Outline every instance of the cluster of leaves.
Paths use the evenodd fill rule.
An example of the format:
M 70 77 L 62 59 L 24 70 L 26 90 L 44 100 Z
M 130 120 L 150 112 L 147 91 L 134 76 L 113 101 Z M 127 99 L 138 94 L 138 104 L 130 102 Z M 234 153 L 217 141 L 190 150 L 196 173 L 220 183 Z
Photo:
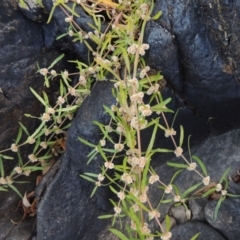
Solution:
M 90 1 L 80 0 L 74 0 L 71 5 L 67 5 L 65 0 L 55 0 L 48 21 L 49 23 L 57 6 L 66 13 L 65 21 L 69 23 L 68 32 L 58 37 L 60 38 L 69 35 L 73 41 L 85 42 L 94 59 L 90 66 L 79 61 L 71 61 L 77 66 L 78 72 L 69 74 L 66 70 L 58 74 L 53 68 L 56 63 L 62 59 L 63 55 L 59 56 L 48 68 L 41 68 L 38 72 L 44 76 L 46 88 L 56 79 L 59 83 L 59 96 L 54 106 L 50 105 L 47 94 L 43 92 L 41 96 L 31 88 L 32 92 L 45 108 L 45 112 L 40 117 L 36 117 L 26 114 L 27 117 L 38 118 L 40 122 L 39 127 L 31 135 L 21 122 L 17 138 L 10 148 L 0 151 L 0 190 L 7 191 L 9 187 L 21 195 L 14 185 L 15 179 L 22 175 L 28 175 L 33 171 L 46 169 L 55 155 L 65 150 L 64 140 L 66 131 L 70 125 L 69 121 L 82 102 L 83 98 L 89 94 L 94 79 L 106 80 L 107 73 L 111 73 L 114 84 L 113 94 L 116 100 L 116 104 L 110 107 L 104 105 L 104 109 L 111 119 L 107 127 L 99 122 L 93 122 L 101 128 L 102 138 L 97 145 L 88 142 L 80 136 L 78 140 L 94 148 L 89 154 L 89 164 L 99 153 L 105 162 L 98 173 L 86 173 L 81 176 L 87 180 L 95 183 L 92 196 L 100 186 L 108 186 L 120 201 L 111 200 L 114 210 L 113 214 L 101 216 L 98 218 L 113 218 L 113 224 L 124 217 L 128 217 L 131 222 L 130 227 L 126 226 L 128 237 L 121 231 L 113 228 L 109 229 L 121 239 L 152 239 L 159 237 L 164 240 L 171 238 L 169 216 L 165 217 L 166 227 L 160 222 L 159 204 L 154 207 L 148 195 L 149 186 L 155 183 L 170 196 L 167 200 L 160 199 L 159 203 L 168 203 L 183 204 L 189 212 L 186 202 L 192 193 L 200 193 L 204 198 L 216 192 L 220 195 L 215 214 L 215 218 L 222 201 L 228 196 L 233 196 L 227 192 L 228 183 L 227 176 L 229 170 L 228 168 L 218 183 L 211 182 L 205 166 L 199 157 L 190 155 L 190 161 L 183 154 L 184 129 L 180 125 L 179 136 L 179 144 L 175 140 L 176 132 L 173 128 L 173 124 L 169 125 L 165 113 L 174 113 L 167 106 L 171 99 L 163 99 L 160 90 L 162 75 L 151 71 L 144 61 L 144 55 L 150 46 L 142 41 L 147 21 L 157 19 L 161 16 L 161 12 L 151 17 L 154 1 L 144 0 L 135 1 L 123 0 L 116 2 L 109 0 Z M 151 166 L 151 160 L 154 154 L 172 152 L 178 157 L 183 159 L 184 163 L 168 163 L 169 166 L 180 169 L 175 173 L 170 182 L 166 183 L 157 174 Z M 183 168 L 194 172 L 199 176 L 200 182 L 194 185 L 182 193 L 174 183 L 175 178 L 181 173 Z M 87 33 L 76 24 L 73 17 L 78 17 L 74 10 L 79 5 L 94 19 L 94 24 L 89 24 L 93 30 Z M 166 138 L 171 138 L 174 149 L 155 148 L 155 142 L 158 131 L 162 131 Z M 15 152 L 18 163 L 11 173 L 6 177 L 4 170 L 4 160 L 13 159 L 13 157 L 4 153 L 9 151 Z M 141 131 L 148 128 L 152 130 L 152 135 L 146 150 L 142 151 Z M 34 144 L 32 152 L 28 157 L 29 161 L 23 161 L 19 149 L 26 144 Z M 103 32 L 102 25 L 103 16 L 98 14 L 103 12 L 110 19 L 108 27 Z M 148 224 L 150 220 L 155 220 L 159 229 L 153 231 Z M 75 75 L 79 76 L 79 81 L 74 87 L 71 83 L 71 77 Z M 97 49 L 92 49 L 89 40 L 97 45 Z M 108 171 L 114 169 L 115 175 L 111 176 Z M 27 136 L 27 140 L 23 140 L 23 132 Z M 205 186 L 199 190 L 201 185 Z M 57 141 L 53 138 L 57 136 Z M 196 239 L 197 235 L 192 238 Z

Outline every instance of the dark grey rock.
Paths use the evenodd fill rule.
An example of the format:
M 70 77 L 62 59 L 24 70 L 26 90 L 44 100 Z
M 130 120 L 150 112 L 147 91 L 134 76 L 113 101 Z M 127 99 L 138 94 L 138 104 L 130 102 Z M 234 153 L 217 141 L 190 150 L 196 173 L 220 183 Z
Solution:
M 208 200 L 204 198 L 193 198 L 189 200 L 189 207 L 191 211 L 191 216 L 192 214 L 191 220 L 204 221 L 205 221 L 204 213 L 204 209 L 206 205 L 208 202 Z
M 172 235 L 171 240 L 187 240 L 192 238 L 195 234 L 200 233 L 200 234 L 197 239 L 198 240 L 204 240 L 208 239 L 215 240 L 226 240 L 220 233 L 206 224 L 199 222 L 190 222 L 174 227 L 175 228 L 171 229 Z
M 188 221 L 187 214 L 186 215 L 186 210 L 185 206 L 181 205 L 179 206 L 173 206 L 170 211 L 170 213 L 174 218 L 179 226 L 179 224 L 182 224 Z
M 200 0 L 196 1 L 183 1 L 179 0 L 175 1 L 156 1 L 155 9 L 153 14 L 159 11 L 163 12 L 162 17 L 153 23 L 149 22 L 146 30 L 145 41 L 150 44 L 150 49 L 146 55 L 146 60 L 149 65 L 161 71 L 175 92 L 179 94 L 190 110 L 193 110 L 196 115 L 209 119 L 212 134 L 213 133 L 221 133 L 234 127 L 239 127 L 239 123 L 240 115 L 239 111 L 235 111 L 240 102 L 240 86 L 238 82 L 239 70 L 239 41 L 237 36 L 239 36 L 239 25 L 238 2 L 221 2 Z
M 208 223 L 213 227 L 223 234 L 227 239 L 232 240 L 237 240 L 239 239 L 240 231 L 239 227 L 240 217 L 240 211 L 239 207 L 240 203 L 240 199 L 238 198 L 231 198 L 224 201 L 223 201 L 221 205 L 217 215 L 217 219 L 215 219 L 214 214 L 215 209 L 217 204 L 217 201 L 212 201 L 207 204 L 205 208 L 205 217 Z

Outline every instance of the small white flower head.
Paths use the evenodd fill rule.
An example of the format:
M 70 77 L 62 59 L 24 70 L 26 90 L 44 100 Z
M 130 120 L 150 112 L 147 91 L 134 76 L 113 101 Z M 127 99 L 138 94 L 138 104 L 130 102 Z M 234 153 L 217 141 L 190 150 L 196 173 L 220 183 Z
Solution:
M 67 91 L 71 94 L 69 95 L 76 96 L 76 89 L 71 87 L 67 89 L 69 90 Z
M 70 16 L 65 18 L 65 22 L 68 22 L 69 23 L 73 21 L 73 18 L 74 17 Z
M 176 135 L 176 131 L 172 128 L 168 129 L 165 129 L 165 137 L 173 136 Z
M 140 168 L 144 168 L 146 164 L 147 160 L 147 158 L 145 157 L 140 157 L 139 162 L 139 166 Z
M 95 184 L 96 186 L 100 187 L 101 186 L 101 182 L 100 181 L 96 181 Z
M 11 144 L 11 151 L 13 152 L 17 152 L 18 150 L 18 148 L 16 144 Z
M 102 174 L 98 174 L 98 179 L 101 183 L 105 178 Z
M 131 224 L 130 228 L 134 230 L 137 230 L 136 223 L 131 220 Z
M 47 68 L 43 68 L 39 70 L 39 73 L 44 76 L 46 76 L 48 73 L 48 69 Z
M 107 169 L 113 169 L 114 168 L 114 164 L 111 162 L 105 162 L 104 165 Z
M 122 151 L 124 148 L 124 144 L 116 143 L 118 144 L 114 144 L 114 149 L 120 151 Z
M 144 95 L 144 93 L 143 92 L 139 92 L 135 94 L 133 94 L 130 98 L 130 100 L 133 102 L 142 103 Z
M 144 193 L 138 197 L 140 201 L 140 202 L 144 203 L 147 202 L 147 198 L 148 200 L 147 195 L 147 194 Z
M 106 145 L 106 141 L 107 140 L 104 139 L 100 140 L 100 146 L 102 146 L 102 147 Z
M 35 139 L 33 137 L 29 136 L 27 140 L 28 143 L 30 144 L 34 144 L 35 143 Z
M 202 181 L 205 186 L 209 185 L 210 181 L 210 177 L 208 176 L 204 178 L 203 179 Z
M 130 174 L 126 173 L 123 173 L 122 177 L 121 175 L 121 180 L 127 184 L 129 184 L 133 183 L 133 179 Z
M 144 78 L 149 70 L 151 69 L 149 68 L 151 67 L 147 66 L 141 70 L 140 74 L 140 78 Z
M 79 78 L 80 85 L 85 85 L 86 83 L 86 79 L 84 75 L 81 75 Z
M 46 149 L 48 145 L 47 146 L 47 142 L 41 142 L 40 145 L 43 149 Z
M 158 181 L 159 181 L 159 176 L 155 174 L 153 175 L 151 175 L 149 179 L 149 184 L 152 184 Z
M 7 180 L 3 177 L 1 177 L 0 180 L 0 184 L 2 185 L 7 184 Z
M 117 123 L 117 126 L 116 131 L 118 131 L 120 133 L 124 133 L 125 131 L 124 127 L 121 123 Z
M 117 62 L 118 61 L 118 57 L 116 56 L 112 56 L 111 58 L 113 62 Z
M 181 200 L 181 199 L 180 195 L 175 195 L 174 198 L 174 202 L 180 202 Z
M 7 176 L 6 178 L 7 184 L 12 184 L 13 182 L 12 178 L 10 177 L 12 176 Z
M 56 111 L 52 108 L 48 108 L 47 111 L 48 114 L 54 114 L 55 112 Z
M 129 86 L 136 90 L 138 89 L 139 85 L 138 79 L 136 78 L 131 78 L 133 79 L 128 79 L 127 82 L 127 86 Z
M 221 193 L 224 197 L 227 193 L 227 191 L 225 190 L 221 190 Z
M 22 168 L 20 167 L 15 167 L 14 170 L 16 173 L 21 174 L 22 172 Z
M 162 240 L 170 240 L 172 236 L 172 233 L 170 232 L 165 232 L 161 237 Z
M 115 47 L 113 45 L 109 44 L 108 47 L 107 47 L 109 51 L 114 51 L 115 49 Z
M 169 185 L 167 185 L 165 189 L 165 193 L 168 194 L 171 192 L 172 192 L 173 187 L 172 186 L 170 183 Z
M 218 183 L 216 186 L 216 191 L 219 192 L 222 190 L 222 184 Z
M 125 198 L 125 193 L 122 191 L 121 191 L 117 193 L 117 195 L 120 200 L 124 200 Z
M 31 172 L 31 170 L 27 169 L 29 170 L 25 170 L 23 174 L 26 176 L 29 176 Z
M 51 118 L 49 114 L 47 113 L 43 113 L 42 117 L 41 118 L 43 122 L 47 122 L 51 120 Z
M 113 130 L 111 126 L 106 126 L 105 128 L 108 133 L 112 132 Z
M 130 189 L 130 193 L 132 193 L 136 198 L 138 196 L 138 192 L 139 192 L 135 187 L 131 187 Z
M 52 76 L 57 76 L 57 72 L 55 70 L 51 70 L 51 72 L 50 72 Z
M 141 228 L 141 232 L 144 234 L 150 234 L 151 232 L 152 231 L 148 228 L 148 224 L 145 222 Z
M 65 103 L 65 99 L 61 96 L 59 96 L 58 99 L 57 104 L 61 105 Z
M 153 236 L 150 236 L 146 237 L 146 240 L 154 240 L 154 237 Z
M 140 209 L 139 205 L 135 203 L 135 204 L 131 206 L 131 210 L 132 208 L 134 212 L 138 212 Z
M 45 129 L 45 136 L 47 136 L 51 133 L 49 129 Z
M 90 74 L 94 74 L 95 72 L 95 71 L 93 67 L 90 67 L 89 66 L 88 71 Z
M 149 49 L 149 45 L 147 44 L 142 44 L 139 48 L 139 54 L 142 56 L 146 55 L 145 54 L 145 50 L 148 50 Z
M 196 169 L 197 164 L 194 162 L 192 164 L 191 162 L 187 168 L 187 170 L 191 171 L 195 169 Z
M 67 70 L 66 69 L 63 73 L 63 78 L 66 79 L 68 78 L 69 74 Z
M 128 46 L 127 52 L 131 54 L 135 54 L 138 48 L 138 45 L 134 43 L 135 44 L 132 44 L 129 48 Z
M 143 105 L 139 107 L 139 111 L 141 112 L 143 116 L 150 116 L 152 113 L 151 109 L 149 104 L 145 105 Z
M 73 114 L 68 113 L 66 116 L 69 120 L 72 120 L 73 118 Z
M 183 149 L 181 147 L 177 147 L 175 151 L 174 152 L 176 156 L 177 157 L 181 156 L 183 152 Z
M 151 211 L 147 214 L 149 214 L 149 218 L 150 220 L 156 217 L 157 218 L 161 217 L 160 216 L 160 212 L 156 211 L 158 210 L 154 210 L 152 211 Z
M 31 155 L 28 155 L 29 160 L 32 162 L 37 162 L 38 160 L 38 158 L 33 154 L 29 154 Z
M 71 29 L 70 31 L 69 29 L 68 34 L 71 38 L 72 37 L 74 33 Z
M 116 214 L 114 215 L 119 215 L 121 212 L 121 208 L 117 206 L 116 207 L 115 205 L 114 210 Z

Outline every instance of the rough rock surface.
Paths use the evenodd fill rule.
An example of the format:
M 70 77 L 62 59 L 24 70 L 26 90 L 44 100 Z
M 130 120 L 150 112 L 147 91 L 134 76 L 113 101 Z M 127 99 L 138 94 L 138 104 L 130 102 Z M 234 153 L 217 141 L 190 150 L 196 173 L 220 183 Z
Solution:
M 217 202 L 216 201 L 212 201 L 208 203 L 205 209 L 205 217 L 208 223 L 213 227 L 223 234 L 227 239 L 236 240 L 240 239 L 239 238 L 240 232 L 239 226 L 240 218 L 240 208 L 239 210 L 240 202 L 240 198 L 232 199 L 231 198 L 224 201 L 223 201 L 220 207 L 217 217 L 217 219 L 214 218 L 214 213 L 216 206 Z
M 145 36 L 145 42 L 150 43 L 150 49 L 147 53 L 146 58 L 148 64 L 158 70 L 161 70 L 163 74 L 176 93 L 182 98 L 188 108 L 195 112 L 196 115 L 209 119 L 210 131 L 217 133 L 223 132 L 234 127 L 239 127 L 240 112 L 235 110 L 240 103 L 239 67 L 240 55 L 239 56 L 240 43 L 238 38 L 239 34 L 239 22 L 240 14 L 238 14 L 238 1 L 211 1 L 201 0 L 193 1 L 171 0 L 169 1 L 156 1 L 154 12 L 162 11 L 162 17 L 158 20 L 154 22 L 149 22 Z
M 190 222 L 177 226 L 171 230 L 172 234 L 172 236 L 171 240 L 187 240 L 192 238 L 195 234 L 200 233 L 200 234 L 197 239 L 198 240 L 214 239 L 219 240 L 226 240 L 222 235 L 215 230 L 206 224 L 199 222 Z

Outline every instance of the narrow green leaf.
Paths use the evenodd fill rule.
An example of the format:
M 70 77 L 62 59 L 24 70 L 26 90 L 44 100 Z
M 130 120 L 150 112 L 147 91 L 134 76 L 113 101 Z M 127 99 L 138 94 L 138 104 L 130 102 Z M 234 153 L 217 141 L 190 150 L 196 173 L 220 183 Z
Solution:
M 107 215 L 103 215 L 96 217 L 99 219 L 106 219 L 111 218 L 115 215 L 109 214 Z
M 29 133 L 26 127 L 20 122 L 19 123 L 19 124 L 25 133 L 29 136 Z
M 226 177 L 229 172 L 231 168 L 230 166 L 229 169 L 228 167 L 222 176 L 219 182 L 220 183 L 222 183 L 225 178 L 226 180 Z
M 162 11 L 158 11 L 160 12 L 156 12 L 158 13 L 156 14 L 152 17 L 150 18 L 153 20 L 158 20 L 162 15 Z
M 122 240 L 129 240 L 123 233 L 115 229 L 111 228 L 108 230 L 110 231 Z
M 116 121 L 114 113 L 111 111 L 111 109 L 104 105 L 103 106 L 103 107 L 108 114 L 112 117 L 112 119 Z
M 85 172 L 84 174 L 91 177 L 96 177 L 97 179 L 98 175 L 99 174 Z
M 169 216 L 167 214 L 165 218 L 166 226 L 166 232 L 168 232 L 170 230 L 171 226 L 171 221 Z
M 0 155 L 0 169 L 1 177 L 4 177 L 4 168 L 2 159 L 2 155 Z
M 215 192 L 216 188 L 212 188 L 210 189 L 201 196 L 204 198 L 210 195 L 214 192 Z
M 175 173 L 171 179 L 170 184 L 175 180 L 175 178 L 184 170 L 179 170 L 176 172 Z
M 2 187 L 0 187 L 0 191 L 8 191 L 6 188 Z
M 19 142 L 22 136 L 22 128 L 20 127 L 18 131 L 18 134 L 15 142 L 16 146 Z
M 126 49 L 121 47 L 120 48 L 122 53 L 122 57 L 123 55 L 125 65 L 128 71 L 129 76 L 131 74 L 130 69 L 130 67 L 129 54 L 128 54 Z
M 201 182 L 194 185 L 185 191 L 181 196 L 182 200 L 183 199 L 188 196 L 189 192 L 190 193 L 199 187 L 202 183 Z
M 118 193 L 111 185 L 109 186 L 111 191 L 116 194 Z
M 184 130 L 182 125 L 180 125 L 180 137 L 179 146 L 181 147 L 183 143 L 184 137 Z
M 225 197 L 221 197 L 218 201 L 218 202 L 214 211 L 214 217 L 216 221 L 217 218 L 218 212 L 220 208 L 221 204 L 225 199 L 227 197 L 223 196 Z
M 56 112 L 67 112 L 76 110 L 78 107 L 77 105 L 73 105 L 75 106 L 70 106 L 65 108 L 57 109 Z
M 227 193 L 227 196 L 232 197 L 240 197 L 240 195 L 231 194 Z
M 66 55 L 64 54 L 62 54 L 54 60 L 48 68 L 49 69 L 50 69 L 58 62 Z
M 91 199 L 92 197 L 95 193 L 98 187 L 99 186 L 95 186 L 90 196 Z
M 9 156 L 1 154 L 1 155 L 3 159 L 12 160 L 15 158 L 10 156 Z
M 157 131 L 159 122 L 159 118 L 157 118 L 155 122 L 155 124 L 151 137 L 150 142 L 149 142 L 147 150 L 145 155 L 146 155 L 147 158 L 149 154 L 152 150 L 153 146 L 155 142 L 156 136 Z
M 92 144 L 80 137 L 77 138 L 81 141 L 79 142 L 81 142 L 86 145 L 92 147 L 94 147 L 95 149 L 96 145 Z
M 196 240 L 201 233 L 198 233 L 194 235 L 190 240 Z
M 11 184 L 7 184 L 10 188 L 16 192 L 20 197 L 21 198 L 23 198 L 21 194 L 15 186 Z
M 172 167 L 181 168 L 187 168 L 188 166 L 189 165 L 176 163 L 171 162 L 167 162 L 167 165 Z
M 173 201 L 173 199 L 169 199 L 165 200 L 161 200 L 160 202 L 164 204 L 167 203 L 169 203 Z
M 89 177 L 84 175 L 79 175 L 86 180 L 91 181 L 89 182 L 94 182 L 95 184 L 96 181 Z
M 197 160 L 197 162 L 201 168 L 203 172 L 205 175 L 206 176 L 208 176 L 207 171 L 207 170 L 204 164 L 200 158 L 194 155 L 192 157 L 196 162 Z
M 47 107 L 47 105 L 44 100 L 34 89 L 30 87 L 31 92 L 32 92 L 37 99 L 46 107 Z

